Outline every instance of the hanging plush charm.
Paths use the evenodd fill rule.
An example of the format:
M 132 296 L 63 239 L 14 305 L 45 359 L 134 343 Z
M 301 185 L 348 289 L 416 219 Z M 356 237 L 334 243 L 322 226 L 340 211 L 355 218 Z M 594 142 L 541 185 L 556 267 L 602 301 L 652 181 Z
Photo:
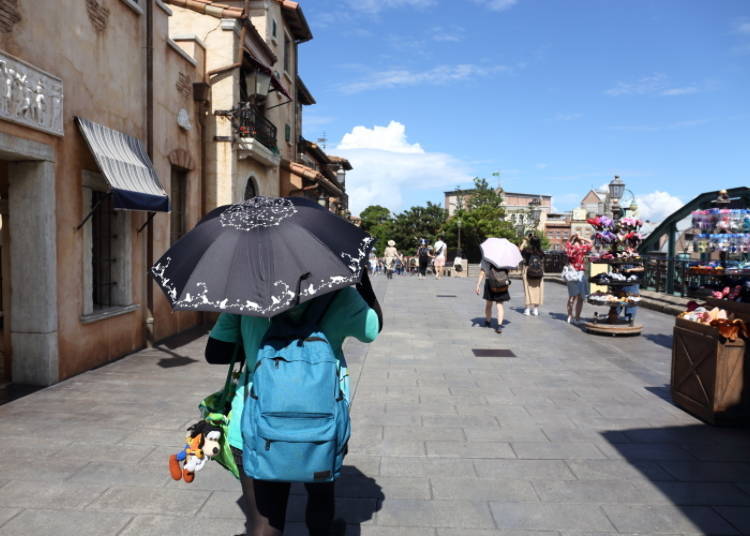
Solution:
M 171 476 L 175 480 L 183 479 L 188 483 L 193 481 L 196 472 L 202 469 L 207 461 L 220 452 L 221 428 L 202 420 L 187 428 L 189 433 L 186 439 L 186 443 L 182 450 L 176 454 L 171 455 L 169 459 L 169 467 Z

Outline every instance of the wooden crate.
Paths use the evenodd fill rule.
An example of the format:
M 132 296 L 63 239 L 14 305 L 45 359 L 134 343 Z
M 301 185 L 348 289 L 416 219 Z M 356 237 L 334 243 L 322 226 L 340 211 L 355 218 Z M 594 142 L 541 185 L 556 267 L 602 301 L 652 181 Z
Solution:
M 717 329 L 709 326 L 677 318 L 674 331 L 672 357 L 671 392 L 673 401 L 688 412 L 711 424 L 732 424 L 743 420 L 747 413 L 747 396 L 745 392 L 744 371 L 745 342 L 741 339 L 731 342 L 721 343 Z

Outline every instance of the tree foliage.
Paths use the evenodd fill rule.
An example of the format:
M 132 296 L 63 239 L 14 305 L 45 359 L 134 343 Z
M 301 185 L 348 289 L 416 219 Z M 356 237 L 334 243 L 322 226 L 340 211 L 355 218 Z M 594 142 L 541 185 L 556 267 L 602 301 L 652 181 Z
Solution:
M 445 224 L 442 229 L 451 247 L 457 246 L 459 226 L 461 234 L 461 247 L 464 257 L 475 263 L 481 259 L 481 251 L 480 244 L 488 237 L 506 238 L 517 243 L 518 238 L 511 224 L 503 220 L 505 213 L 502 203 L 502 196 L 501 192 L 491 187 L 486 179 L 480 178 L 474 178 L 474 184 L 475 188 L 470 197 L 462 205 L 466 207 L 458 209 L 454 214 Z
M 424 238 L 433 244 L 447 218 L 447 212 L 440 206 L 429 201 L 426 206 L 415 206 L 397 215 L 393 223 L 393 237 L 400 252 L 413 256 L 419 244 L 419 240 Z

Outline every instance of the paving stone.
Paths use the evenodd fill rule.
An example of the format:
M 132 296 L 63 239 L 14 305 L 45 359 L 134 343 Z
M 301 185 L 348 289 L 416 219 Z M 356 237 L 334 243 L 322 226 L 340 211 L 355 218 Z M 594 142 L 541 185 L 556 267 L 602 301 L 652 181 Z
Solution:
M 0 527 L 7 521 L 11 519 L 21 511 L 21 509 L 0 507 Z
M 715 508 L 716 511 L 738 531 L 742 534 L 750 534 L 750 507 L 724 506 L 720 506 Z
M 564 426 L 551 424 L 542 426 L 542 430 L 544 434 L 550 442 L 575 443 L 573 442 L 593 443 L 598 444 L 603 441 L 616 444 L 632 442 L 624 432 L 609 432 L 605 438 L 601 433 L 595 430 L 578 428 L 573 426 Z
M 88 504 L 92 502 L 106 490 L 106 486 L 89 484 L 83 485 L 59 481 L 11 481 L 0 491 L 0 506 L 4 507 L 68 509 L 82 509 Z
M 672 532 L 676 530 L 682 532 L 697 532 L 705 534 L 739 534 L 736 530 L 711 508 L 704 507 L 664 505 L 606 505 L 602 507 L 613 524 L 619 532 Z
M 493 458 L 517 458 L 509 443 L 505 442 L 475 441 L 425 441 L 428 457 L 448 457 L 468 459 L 475 458 L 480 458 L 484 459 Z
M 695 458 L 689 451 L 678 445 L 665 443 L 631 444 L 617 444 L 606 451 L 608 457 L 615 458 L 622 458 L 630 461 L 635 460 L 663 460 L 667 461 L 676 460 L 694 460 Z
M 502 502 L 538 502 L 538 498 L 530 482 L 522 480 L 505 480 L 501 481 L 494 479 L 490 480 L 473 478 L 448 478 L 432 477 L 430 480 L 432 492 L 435 499 L 479 501 L 487 501 L 492 500 Z
M 624 461 L 614 460 L 573 460 L 566 463 L 577 478 L 586 480 L 597 479 L 624 479 L 647 480 L 655 481 L 658 480 L 674 480 L 674 477 L 655 462 L 641 462 L 629 463 Z
M 525 460 L 514 459 L 510 460 L 475 460 L 474 464 L 478 478 L 489 479 L 527 479 L 531 480 L 540 479 L 554 479 L 559 480 L 576 479 L 576 475 L 571 470 L 565 462 L 556 460 Z
M 713 506 L 723 505 L 728 506 L 750 506 L 750 495 L 742 487 L 731 483 L 691 482 L 657 481 L 655 482 L 639 482 L 635 483 L 644 495 L 652 496 L 652 500 L 648 501 L 653 503 L 666 502 L 678 505 L 690 505 Z
M 609 531 L 614 529 L 601 508 L 594 505 L 568 504 L 555 504 L 509 503 L 491 502 L 490 506 L 495 522 L 499 528 L 538 530 L 574 530 Z
M 86 462 L 72 463 L 64 465 L 50 461 L 44 460 L 38 460 L 34 463 L 20 463 L 8 460 L 0 463 L 0 475 L 5 479 L 12 480 L 45 481 L 62 480 L 70 477 L 82 469 L 86 466 Z
M 432 501 L 402 500 L 386 500 L 376 515 L 376 524 L 384 526 L 415 527 L 413 526 L 430 527 L 490 528 L 495 528 L 487 503 L 482 502 L 430 500 Z
M 124 512 L 142 514 L 158 514 L 192 516 L 196 514 L 209 497 L 211 493 L 207 491 L 169 488 L 129 487 L 114 487 L 110 488 L 96 500 L 88 506 L 86 510 L 105 512 Z
M 457 427 L 461 428 L 468 427 L 476 428 L 489 427 L 499 427 L 498 421 L 492 416 L 486 415 L 454 416 L 424 416 L 422 419 L 422 425 L 426 427 Z
M 557 536 L 558 532 L 546 531 L 532 531 L 505 529 L 496 529 L 492 530 L 484 529 L 464 529 L 458 530 L 454 529 L 438 528 L 437 533 L 438 536 Z
M 121 513 L 107 513 L 83 511 L 59 510 L 36 510 L 25 510 L 0 527 L 0 536 L 111 536 L 118 533 L 131 519 L 132 515 Z
M 346 536 L 436 536 L 436 529 L 429 527 L 383 527 L 369 524 L 365 524 L 361 526 L 350 526 Z
M 219 518 L 185 517 L 161 516 L 150 516 L 140 515 L 135 517 L 133 521 L 117 536 L 164 536 L 169 535 L 192 536 L 205 536 L 209 534 L 218 535 L 230 535 L 245 532 L 245 520 L 238 518 L 225 519 Z
M 668 461 L 666 462 L 659 462 L 661 466 L 678 480 L 687 481 L 714 482 L 738 482 L 750 480 L 750 464 L 746 463 L 730 462 L 700 462 L 692 461 L 688 462 L 678 461 Z
M 388 476 L 399 476 L 422 477 L 438 476 L 451 477 L 463 477 L 475 475 L 474 466 L 470 460 L 454 459 L 419 458 L 387 457 L 383 457 L 380 468 L 381 475 Z
M 589 443 L 565 443 L 559 442 L 555 443 L 527 442 L 513 442 L 511 446 L 519 459 L 566 459 L 570 460 L 581 459 L 591 460 L 598 459 L 603 459 L 607 457 L 594 445 Z
M 425 447 L 425 442 L 417 440 L 399 439 L 381 439 L 383 440 L 372 439 L 354 434 L 349 442 L 350 453 L 362 456 L 398 456 L 415 457 L 426 456 Z
M 448 427 L 420 427 L 398 426 L 385 426 L 383 434 L 386 439 L 413 440 L 423 441 L 426 440 L 439 440 L 462 441 L 466 439 L 463 430 L 457 427 L 452 428 Z
M 549 441 L 540 427 L 532 425 L 528 426 L 504 426 L 497 428 L 492 427 L 476 428 L 464 428 L 465 437 L 469 442 L 482 441 L 488 441 L 511 442 L 515 441 L 530 442 L 534 441 L 548 443 Z
M 654 502 L 656 497 L 661 497 L 660 503 L 668 502 L 668 500 L 657 493 L 644 493 L 644 489 L 640 487 L 631 481 L 623 480 L 569 480 L 559 481 L 551 480 L 543 481 L 535 480 L 533 485 L 542 502 L 555 503 L 623 503 L 646 504 Z
M 81 468 L 67 479 L 72 483 L 80 484 L 87 483 L 110 486 L 115 485 L 149 486 L 160 487 L 173 480 L 169 474 L 167 462 L 158 465 L 134 464 L 119 463 L 113 461 L 108 463 L 90 463 Z

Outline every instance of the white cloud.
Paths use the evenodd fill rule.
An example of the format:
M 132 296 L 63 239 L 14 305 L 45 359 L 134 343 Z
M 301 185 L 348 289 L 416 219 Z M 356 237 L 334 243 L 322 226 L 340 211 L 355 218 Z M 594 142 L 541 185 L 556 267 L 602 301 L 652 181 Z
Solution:
M 562 121 L 570 121 L 579 119 L 583 117 L 584 116 L 580 113 L 557 113 L 554 118 L 555 120 Z
M 648 220 L 654 224 L 658 224 L 685 204 L 677 197 L 663 191 L 655 191 L 647 194 L 636 196 L 636 200 L 638 207 L 638 214 L 640 219 L 644 220 Z
M 634 82 L 624 82 L 620 81 L 613 87 L 604 91 L 604 93 L 610 96 L 635 95 L 644 95 L 655 94 L 663 96 L 678 96 L 692 94 L 700 92 L 707 88 L 701 88 L 694 84 L 680 87 L 673 87 L 668 77 L 662 73 L 655 73 L 649 76 L 643 77 Z
M 370 90 L 421 85 L 442 85 L 447 83 L 488 76 L 501 72 L 508 72 L 510 68 L 502 65 L 488 66 L 483 66 L 471 64 L 460 64 L 456 65 L 441 65 L 425 71 L 410 71 L 406 69 L 397 69 L 373 73 L 365 78 L 339 86 L 341 93 L 352 94 Z
M 750 18 L 746 17 L 741 17 L 734 22 L 733 26 L 736 33 L 745 34 L 750 34 Z
M 517 0 L 472 0 L 476 3 L 484 6 L 491 10 L 496 11 L 502 11 L 510 8 L 517 4 Z
M 467 164 L 448 154 L 427 152 L 419 143 L 410 143 L 407 139 L 405 125 L 392 120 L 387 126 L 355 126 L 349 133 L 345 134 L 336 149 L 336 154 L 346 157 L 352 163 L 353 169 L 347 173 L 347 189 L 352 213 L 357 214 L 368 205 L 379 204 L 395 211 L 403 209 L 404 193 L 410 190 L 424 190 L 436 188 L 453 188 L 458 184 L 469 182 L 472 176 Z
M 433 41 L 444 42 L 459 42 L 464 39 L 465 29 L 459 26 L 448 28 L 440 26 L 436 26 L 431 29 L 431 36 Z
M 534 166 L 538 169 L 543 169 L 547 168 L 549 164 L 545 163 L 538 163 Z

